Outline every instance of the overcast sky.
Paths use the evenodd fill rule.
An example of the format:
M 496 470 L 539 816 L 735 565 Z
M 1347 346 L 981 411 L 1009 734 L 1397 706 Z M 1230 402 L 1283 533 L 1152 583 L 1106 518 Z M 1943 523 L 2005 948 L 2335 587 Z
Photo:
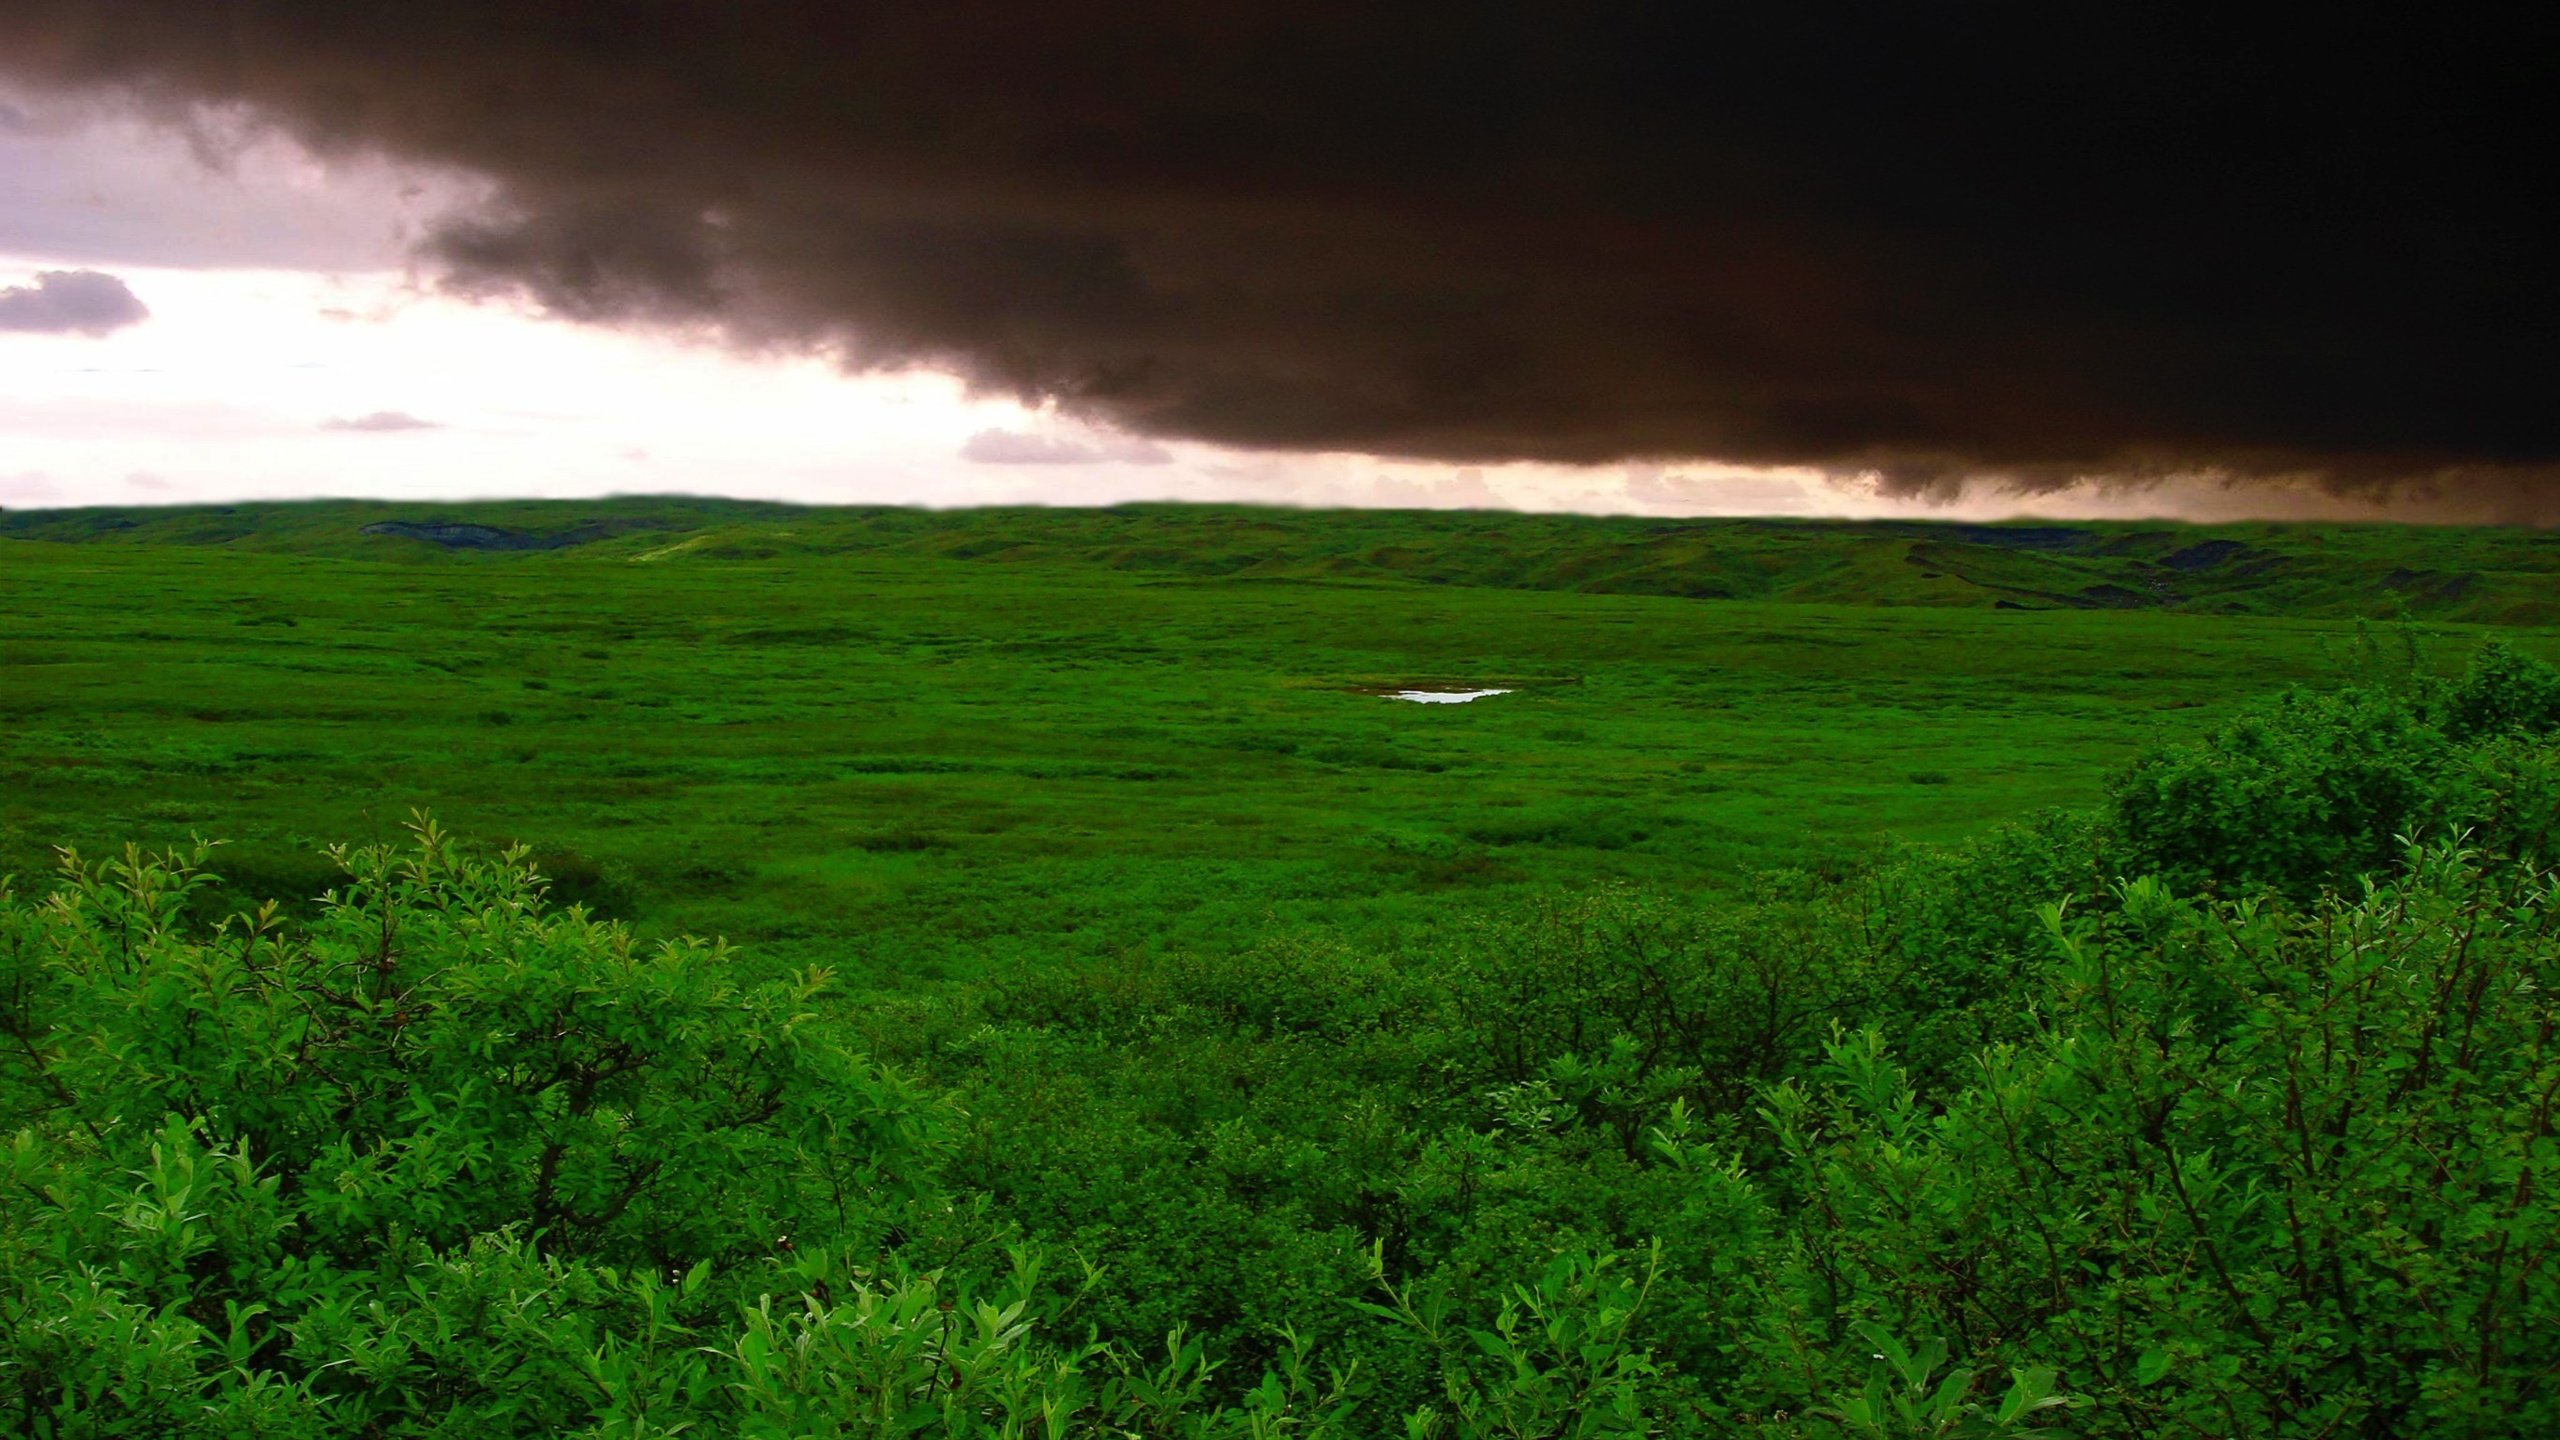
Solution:
M 1882 497 L 1873 486 L 1807 469 L 1686 462 L 1586 466 L 1399 461 L 1343 452 L 1293 453 L 1134 437 L 1001 397 L 971 396 L 957 378 L 925 368 L 854 374 L 787 344 L 758 355 L 659 323 L 575 323 L 518 296 L 458 297 L 413 265 L 410 247 L 430 220 L 487 201 L 476 178 L 352 156 L 324 164 L 290 141 L 205 118 L 192 133 L 32 94 L 0 92 L 0 505 L 13 508 L 323 496 L 459 499 L 683 491 L 813 502 L 1093 504 L 1133 499 L 1246 500 L 1312 505 L 1477 506 L 1671 514 L 2374 515 L 2371 506 L 2295 487 L 2223 488 L 2203 481 L 2022 495 L 1994 487 L 1941 503 Z

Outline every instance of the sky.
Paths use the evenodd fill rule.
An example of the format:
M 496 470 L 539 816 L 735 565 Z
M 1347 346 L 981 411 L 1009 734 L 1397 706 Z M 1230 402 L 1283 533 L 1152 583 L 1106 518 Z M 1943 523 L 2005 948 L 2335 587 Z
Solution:
M 306 0 L 22 0 L 0 16 L 0 507 L 356 495 L 424 499 L 690 492 L 821 502 L 1097 504 L 1144 498 L 1708 514 L 2548 520 L 2560 445 L 2542 354 L 2556 312 L 2518 107 L 2543 98 L 2435 101 L 2497 78 L 2497 37 L 2342 27 L 2314 66 L 2271 80 L 2254 36 L 1849 34 L 1762 23 L 1695 50 L 1606 6 L 1547 35 L 1499 3 L 1397 17 L 1270 6 L 940 7 L 571 3 L 529 13 L 475 0 L 347 18 Z
M 478 198 L 472 178 L 362 156 L 322 160 L 285 136 L 213 117 L 208 136 L 103 107 L 0 92 L 0 296 L 50 297 L 66 274 L 112 278 L 114 299 L 94 318 L 74 294 L 31 314 L 0 299 L 0 507 L 177 503 L 341 496 L 441 499 L 683 492 L 818 503 L 1093 504 L 1138 499 L 1240 500 L 1308 505 L 1480 506 L 1669 513 L 1851 513 L 1872 500 L 1812 472 L 1708 465 L 1466 465 L 1155 441 L 971 388 L 946 370 L 849 374 L 830 359 L 777 346 L 751 353 L 678 328 L 624 327 L 559 319 L 518 298 L 448 294 L 414 262 L 409 246 L 429 218 Z

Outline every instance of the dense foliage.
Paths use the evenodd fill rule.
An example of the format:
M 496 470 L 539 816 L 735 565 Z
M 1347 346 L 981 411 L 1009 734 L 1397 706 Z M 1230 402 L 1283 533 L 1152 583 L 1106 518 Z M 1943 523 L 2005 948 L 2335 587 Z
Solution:
M 1608 885 L 1497 908 L 1387 951 L 1310 940 L 1024 968 L 929 992 L 849 993 L 820 971 L 770 978 L 716 945 L 636 942 L 624 926 L 551 904 L 525 852 L 478 856 L 427 824 L 406 845 L 339 851 L 337 884 L 313 913 L 204 916 L 196 897 L 219 851 L 65 859 L 47 894 L 1 904 L 0 1428 L 33 1436 L 1440 1436 L 2510 1435 L 2558 1430 L 2560 895 L 2546 861 L 2560 802 L 2560 675 L 2494 650 L 2461 679 L 2289 694 L 2126 768 L 2102 813 L 2047 816 L 1953 850 L 1905 852 L 1841 874 L 1767 873 L 1739 896 Z

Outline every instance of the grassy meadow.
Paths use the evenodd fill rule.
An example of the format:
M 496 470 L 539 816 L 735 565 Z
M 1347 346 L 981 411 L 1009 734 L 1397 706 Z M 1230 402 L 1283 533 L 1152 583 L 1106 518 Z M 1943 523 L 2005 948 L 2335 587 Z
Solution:
M 625 502 L 645 528 L 547 551 L 477 551 L 360 530 L 381 507 L 279 507 L 266 514 L 154 518 L 161 536 L 59 522 L 3 549 L 0 872 L 42 873 L 51 849 L 222 836 L 227 901 L 316 895 L 331 879 L 325 843 L 390 836 L 419 807 L 466 837 L 531 843 L 563 893 L 659 933 L 723 934 L 777 960 L 829 962 L 888 985 L 974 973 L 993 963 L 1248 945 L 1279 927 L 1394 932 L 1487 893 L 1619 879 L 1716 888 L 1765 867 L 1835 867 L 1888 841 L 1948 841 L 2031 810 L 2092 804 L 2110 766 L 2279 685 L 2342 675 L 2358 656 L 2352 619 L 2105 608 L 2000 609 L 2006 590 L 1962 604 L 1859 604 L 1853 575 L 1879 544 L 1911 575 L 1979 528 L 1913 537 L 1838 526 L 1835 555 L 1796 556 L 1819 600 L 1733 600 L 1437 579 L 1522 530 L 1525 556 L 1563 533 L 1596 575 L 1626 564 L 1618 522 L 1519 517 L 1366 516 L 1378 564 L 1275 575 L 1235 554 L 1274 527 L 1285 551 L 1328 519 L 1247 512 L 876 514 L 873 530 L 934 526 L 939 547 L 817 545 L 832 514 L 754 518 L 671 534 L 666 513 Z M 1515 688 L 1468 706 L 1396 703 L 1375 692 L 1412 683 Z M 487 515 L 525 535 L 569 530 L 598 506 Z M 1803 550 L 1800 525 L 1743 538 Z M 1096 554 L 1094 527 L 1116 518 L 1121 545 Z

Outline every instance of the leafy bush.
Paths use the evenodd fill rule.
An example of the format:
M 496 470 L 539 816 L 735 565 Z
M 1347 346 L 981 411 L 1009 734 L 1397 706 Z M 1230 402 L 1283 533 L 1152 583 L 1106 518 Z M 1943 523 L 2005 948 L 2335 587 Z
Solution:
M 520 856 L 473 863 L 430 825 L 410 851 L 344 851 L 345 877 L 311 925 L 286 932 L 271 915 L 246 917 L 198 940 L 180 924 L 187 894 L 208 880 L 196 855 L 65 864 L 62 889 L 19 920 L 11 951 L 31 1074 L 87 1132 L 182 1117 L 214 1146 L 238 1149 L 298 1200 L 302 1225 L 325 1250 L 362 1253 L 396 1234 L 440 1247 L 513 1225 L 544 1251 L 676 1267 L 765 1246 L 797 1224 L 843 1228 L 885 1195 L 912 1195 L 932 1167 L 934 1106 L 897 1078 L 844 1051 L 811 1022 L 825 974 L 741 987 L 725 950 L 689 940 L 642 950 L 620 928 L 542 906 Z
M 2459 742 L 2495 735 L 2544 735 L 2560 727 L 2560 672 L 2492 640 L 2477 653 L 2466 675 L 2443 694 L 2439 703 L 2444 731 Z
M 2245 714 L 2196 743 L 2166 747 L 2134 763 L 2111 786 L 2116 820 L 2134 857 L 2185 887 L 2212 886 L 2238 891 L 2268 886 L 2301 899 L 2345 877 L 2385 872 L 2395 864 L 2402 837 L 2427 818 L 2428 802 L 2451 745 L 2405 698 L 2380 690 L 2351 690 L 2329 694 L 2295 691 Z
M 2368 685 L 2326 694 L 2296 690 L 2259 706 L 2194 743 L 2161 747 L 2121 772 L 2111 784 L 2112 815 L 2132 869 L 2157 871 L 2183 887 L 2211 887 L 2236 894 L 2269 887 L 2297 900 L 2391 870 L 2407 837 L 2468 831 L 2495 852 L 2529 861 L 2543 855 L 2559 804 L 2541 740 L 2560 724 L 2560 671 L 2492 642 L 2477 653 L 2463 678 L 2446 685 Z
M 98 1365 L 215 1366 L 262 1378 L 256 1404 L 421 1416 L 429 1402 L 471 1408 L 472 1375 L 519 1376 L 535 1359 L 501 1363 L 481 1322 L 466 1347 L 424 1345 L 398 1315 L 443 1275 L 474 1298 L 443 1297 L 423 1323 L 440 1332 L 491 1302 L 473 1277 L 523 1271 L 556 1322 L 537 1351 L 632 1302 L 633 1276 L 696 1276 L 786 1247 L 793 1232 L 859 1235 L 894 1222 L 929 1186 L 942 1140 L 939 1106 L 812 1024 L 824 974 L 742 986 L 724 950 L 692 941 L 640 950 L 620 928 L 542 906 L 521 854 L 474 862 L 428 825 L 412 849 L 341 852 L 344 877 L 309 926 L 287 927 L 271 909 L 197 933 L 184 920 L 207 853 L 65 862 L 55 893 L 6 912 L 0 1011 L 14 1049 L 0 1079 L 19 1129 L 9 1159 L 22 1198 L 6 1227 L 19 1319 L 6 1366 L 27 1422 L 162 1388 L 105 1382 Z M 522 1380 L 491 1381 L 485 1404 L 532 1404 Z M 129 1341 L 79 1340 L 61 1325 L 126 1327 Z
M 2045 911 L 2061 961 L 2031 1040 L 1982 1052 L 1973 1084 L 1933 1102 L 1912 1089 L 1877 1031 L 1841 1035 L 1817 1076 L 1772 1089 L 1770 1111 L 1787 1159 L 1769 1185 L 1786 1198 L 1787 1239 L 1756 1279 L 1762 1297 L 1746 1344 L 1758 1364 L 1741 1389 L 1774 1406 L 1802 1405 L 1851 1378 L 1838 1352 L 1843 1322 L 1950 1338 L 1978 1362 L 2054 1367 L 2093 1405 L 2071 1423 L 2083 1435 L 2542 1434 L 2560 1425 L 2560 1397 L 2549 1384 L 2549 1336 L 2560 1321 L 2560 1214 L 2543 1202 L 2560 1176 L 2552 1135 L 2560 1083 L 2560 890 L 2543 874 L 2480 865 L 2478 855 L 2444 845 L 2418 853 L 2407 876 L 2362 897 L 2312 905 L 2182 901 L 2154 879 L 2131 882 L 2104 923 L 2074 923 L 2058 904 Z
M 1614 1126 L 1627 1153 L 1641 1152 L 1644 1120 L 1675 1098 L 1715 1112 L 1742 1110 L 1758 1083 L 1778 1077 L 1811 1052 L 1825 1019 L 1850 997 L 1859 978 L 1834 963 L 1809 906 L 1773 899 L 1759 905 L 1708 907 L 1622 887 L 1535 902 L 1519 913 L 1494 916 L 1456 938 L 1455 952 L 1435 976 L 1447 992 L 1453 1030 L 1463 1041 L 1449 1058 L 1478 1088 L 1560 1082 L 1586 1123 Z
M 27 1436 L 645 1436 L 677 1433 L 1217 1437 L 1340 1435 L 1368 1389 L 1284 1325 L 1249 1381 L 1177 1324 L 1163 1347 L 1055 1338 L 1097 1277 L 1062 1295 L 1026 1249 L 1001 1268 L 918 1268 L 916 1253 L 965 1259 L 986 1246 L 984 1198 L 956 1206 L 938 1185 L 956 1114 L 907 1079 L 848 1050 L 818 1012 L 825 976 L 745 984 L 721 947 L 686 941 L 642 951 L 620 927 L 545 906 L 522 851 L 479 861 L 427 823 L 410 849 L 339 852 L 344 879 L 305 926 L 268 909 L 202 930 L 187 919 L 208 851 L 64 863 L 54 893 L 29 906 L 0 891 L 0 1103 L 18 1127 L 0 1161 L 16 1203 L 0 1209 L 0 1415 Z

